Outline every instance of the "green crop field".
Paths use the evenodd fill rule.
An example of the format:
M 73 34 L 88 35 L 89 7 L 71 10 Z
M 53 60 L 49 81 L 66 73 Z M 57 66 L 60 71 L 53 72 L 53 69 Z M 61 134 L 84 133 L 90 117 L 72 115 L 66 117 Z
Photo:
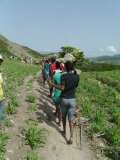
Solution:
M 113 79 L 111 80 L 116 82 L 120 77 L 120 71 L 111 71 L 107 72 L 94 72 L 82 73 L 81 76 L 81 80 L 79 86 L 77 90 L 77 95 L 76 93 L 78 103 L 84 116 L 90 119 L 90 125 L 88 130 L 87 130 L 89 135 L 100 134 L 105 135 L 103 136 L 106 141 L 106 148 L 111 146 L 112 150 L 108 150 L 106 154 L 110 156 L 114 159 L 115 154 L 119 155 L 120 153 L 120 103 L 120 94 L 117 89 L 113 86 L 107 84 L 107 81 L 105 85 L 105 83 L 97 79 L 99 75 L 99 77 L 109 78 L 109 77 Z
M 11 60 L 7 60 L 2 64 L 1 69 L 4 79 L 5 83 L 4 87 L 5 85 L 5 91 L 7 92 L 5 92 L 8 98 L 11 94 L 13 94 L 17 88 L 18 87 L 22 84 L 23 84 L 23 81 L 25 77 L 31 75 L 35 75 L 38 70 L 38 67 L 33 65 L 24 64 L 18 61 Z
M 119 70 L 115 70 L 113 71 L 107 71 L 101 72 L 97 73 L 99 72 L 94 72 L 93 74 L 97 80 L 102 82 L 102 83 L 106 84 L 111 87 L 115 88 L 116 90 L 120 92 L 120 71 Z
M 97 73 L 97 75 L 103 76 L 107 78 L 110 78 L 114 80 L 120 80 L 120 70 L 116 70 L 112 71 L 106 71 Z
M 116 152 L 119 157 L 120 155 L 120 148 L 119 150 L 120 144 L 120 88 L 119 90 L 120 81 L 119 83 L 120 77 L 120 71 L 118 70 L 113 70 L 115 71 L 93 72 L 85 72 L 81 73 L 80 78 L 80 83 L 77 89 L 76 95 L 78 104 L 81 110 L 83 116 L 89 119 L 90 121 L 88 129 L 87 127 L 87 132 L 90 137 L 91 137 L 96 134 L 101 135 L 102 135 L 102 137 L 105 141 L 106 151 L 105 149 L 105 154 L 112 159 L 115 159 Z M 7 104 L 6 108 L 7 115 L 16 113 L 18 105 L 19 106 L 20 106 L 19 102 L 17 98 L 17 93 L 19 93 L 19 89 L 22 84 L 26 76 L 33 75 L 34 77 L 39 70 L 38 66 L 32 65 L 24 64 L 18 61 L 10 60 L 5 60 L 1 67 L 1 71 L 3 74 L 5 85 L 4 83 L 5 89 L 4 87 Z M 10 136 L 5 133 L 0 131 L 0 140 L 1 146 L 0 155 L 3 157 L 0 157 L 1 159 L 2 160 L 4 159 L 5 150 L 5 146 L 9 137 Z M 26 101 L 27 101 L 34 104 L 36 99 L 33 95 L 29 95 L 26 97 Z M 31 86 L 31 80 L 28 85 Z M 111 148 L 110 150 L 106 148 Z M 34 154 L 31 155 L 34 156 Z
M 18 106 L 20 105 L 18 99 L 17 100 L 17 95 L 19 92 L 19 87 L 22 85 L 25 78 L 26 77 L 30 75 L 31 75 L 35 76 L 36 74 L 39 70 L 38 66 L 32 65 L 24 64 L 18 61 L 10 60 L 5 60 L 1 66 L 0 66 L 1 68 L 0 69 L 3 75 L 4 83 L 5 100 L 6 104 L 6 111 L 8 115 L 11 114 L 16 113 L 17 109 Z M 7 134 L 0 130 L 0 147 L 1 145 L 0 154 L 0 160 L 4 160 L 5 146 L 7 143 L 7 138 L 8 140 Z

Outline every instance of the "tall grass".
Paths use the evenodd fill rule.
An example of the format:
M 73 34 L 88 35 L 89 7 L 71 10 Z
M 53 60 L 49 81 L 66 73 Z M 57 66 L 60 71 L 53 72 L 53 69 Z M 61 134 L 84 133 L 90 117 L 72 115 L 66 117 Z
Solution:
M 82 114 L 90 119 L 90 126 L 88 130 L 88 133 L 92 135 L 97 133 L 98 134 L 102 132 L 104 135 L 105 140 L 106 138 L 107 144 L 105 145 L 108 145 L 114 148 L 115 147 L 116 149 L 116 147 L 120 148 L 120 96 L 118 91 L 113 87 L 111 87 L 96 80 L 95 74 L 86 73 L 82 73 L 81 76 L 81 80 L 77 90 L 77 94 L 76 95 L 78 103 L 81 108 Z M 120 150 L 118 150 L 118 154 L 120 151 Z M 113 74 L 115 73 L 113 72 L 112 72 Z

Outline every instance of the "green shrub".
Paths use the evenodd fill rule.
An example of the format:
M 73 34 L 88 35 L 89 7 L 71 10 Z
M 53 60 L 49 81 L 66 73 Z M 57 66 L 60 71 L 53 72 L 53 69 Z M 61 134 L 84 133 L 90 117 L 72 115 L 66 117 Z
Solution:
M 12 96 L 14 97 L 11 97 L 11 102 L 14 107 L 19 107 L 20 105 L 20 103 L 18 101 L 16 96 Z
M 111 114 L 112 116 L 111 115 L 112 122 L 113 122 L 120 126 L 120 108 L 119 108 L 113 107 L 115 108 L 111 108 Z
M 6 149 L 7 148 L 5 148 L 7 143 L 8 137 L 8 135 L 4 133 L 0 132 L 0 160 L 5 160 L 4 156 Z
M 28 95 L 26 99 L 28 102 L 33 103 L 35 102 L 36 98 L 34 96 L 30 95 Z
M 105 137 L 108 141 L 110 144 L 110 145 L 114 146 L 118 146 L 119 148 L 120 144 L 120 128 L 118 126 L 114 126 L 110 128 L 107 128 L 105 133 Z
M 45 130 L 44 129 L 40 129 L 36 123 L 31 121 L 27 124 L 27 125 L 25 129 L 25 134 L 24 132 L 25 136 L 25 139 L 27 144 L 30 145 L 32 149 L 36 149 L 36 148 L 44 146 L 45 142 Z
M 13 104 L 9 103 L 8 104 L 6 108 L 6 112 L 8 115 L 13 114 L 17 113 L 16 112 L 16 108 Z

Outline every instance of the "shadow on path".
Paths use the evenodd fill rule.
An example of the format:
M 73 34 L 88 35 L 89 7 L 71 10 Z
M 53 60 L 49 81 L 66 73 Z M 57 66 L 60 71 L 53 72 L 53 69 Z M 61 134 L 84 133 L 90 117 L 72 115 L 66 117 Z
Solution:
M 56 118 L 53 112 L 55 108 L 54 103 L 53 105 L 52 99 L 48 96 L 49 92 L 49 88 L 47 84 L 45 85 L 43 85 L 41 81 L 38 81 L 39 88 L 36 89 L 37 92 L 39 92 L 40 97 L 39 95 L 38 111 L 36 112 L 38 121 L 40 122 L 44 122 L 51 127 L 54 127 L 60 134 L 61 132 L 61 131 L 56 122 L 55 123 L 56 119 Z

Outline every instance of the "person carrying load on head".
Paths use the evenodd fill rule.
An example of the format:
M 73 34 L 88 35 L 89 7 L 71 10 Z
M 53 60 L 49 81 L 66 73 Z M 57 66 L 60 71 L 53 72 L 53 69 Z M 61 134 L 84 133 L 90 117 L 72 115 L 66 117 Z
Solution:
M 75 70 L 74 69 L 72 61 L 71 63 L 72 56 L 68 57 L 65 57 L 66 62 L 65 63 L 65 67 L 66 71 L 62 74 L 61 81 L 61 85 L 57 85 L 53 83 L 50 81 L 49 80 L 49 85 L 50 85 L 56 88 L 61 90 L 62 91 L 61 96 L 61 103 L 60 105 L 62 114 L 63 130 L 63 134 L 66 139 L 66 117 L 68 116 L 69 125 L 70 131 L 70 137 L 68 141 L 68 144 L 72 144 L 73 140 L 73 125 L 76 107 L 75 92 L 79 82 L 79 76 Z

